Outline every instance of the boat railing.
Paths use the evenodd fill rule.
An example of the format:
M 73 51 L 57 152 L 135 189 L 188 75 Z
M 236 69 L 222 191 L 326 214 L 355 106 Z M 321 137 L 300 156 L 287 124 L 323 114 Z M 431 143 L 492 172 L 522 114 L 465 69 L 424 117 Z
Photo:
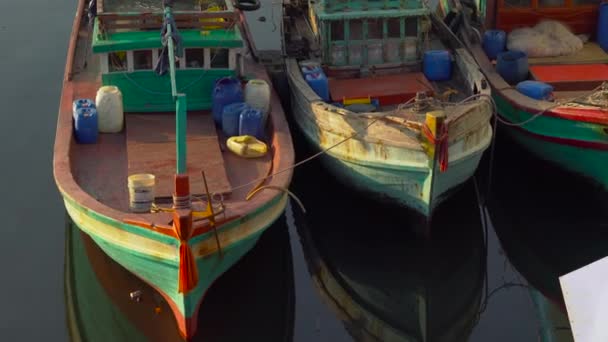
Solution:
M 333 12 L 349 10 L 359 10 L 363 11 L 368 10 L 380 10 L 401 9 L 405 9 L 409 7 L 416 8 L 417 6 L 416 2 L 405 0 L 322 0 L 321 2 L 326 12 Z
M 151 12 L 123 12 L 121 13 L 107 12 L 97 14 L 99 27 L 104 32 L 109 33 L 119 31 L 135 31 L 156 30 L 163 24 L 163 13 Z M 228 10 L 224 11 L 207 11 L 203 12 L 195 11 L 177 11 L 173 12 L 173 17 L 177 25 L 181 29 L 198 29 L 202 30 L 219 29 L 226 29 L 234 26 L 238 16 L 235 11 Z

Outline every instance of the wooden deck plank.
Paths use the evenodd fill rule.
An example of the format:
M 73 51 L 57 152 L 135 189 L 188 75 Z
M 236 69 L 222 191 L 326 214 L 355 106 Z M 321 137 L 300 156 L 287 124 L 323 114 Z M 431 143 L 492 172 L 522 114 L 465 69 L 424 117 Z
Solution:
M 128 174 L 143 173 L 153 173 L 156 177 L 156 198 L 171 198 L 173 191 L 173 182 L 176 164 L 175 151 L 175 114 L 129 114 L 126 117 L 127 133 Z M 187 168 L 190 179 L 191 194 L 201 195 L 205 192 L 201 174 L 201 170 L 205 171 L 210 192 L 229 194 L 230 184 L 226 172 L 223 158 L 212 117 L 209 113 L 188 113 L 187 162 Z

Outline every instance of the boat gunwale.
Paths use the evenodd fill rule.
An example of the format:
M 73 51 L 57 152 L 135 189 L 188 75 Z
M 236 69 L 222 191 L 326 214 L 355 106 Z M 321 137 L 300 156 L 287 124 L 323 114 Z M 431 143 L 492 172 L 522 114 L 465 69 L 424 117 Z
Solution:
M 520 93 L 513 87 L 508 84 L 496 71 L 492 66 L 483 49 L 479 43 L 474 43 L 470 49 L 481 70 L 482 70 L 492 89 L 493 96 L 499 96 L 516 108 L 524 111 L 528 113 L 536 113 L 543 112 L 542 116 L 547 116 L 571 121 L 592 124 L 604 125 L 608 130 L 608 111 L 600 109 L 599 107 L 577 108 L 572 108 L 565 106 L 560 106 L 554 107 L 555 103 L 537 100 L 528 97 Z M 608 143 L 604 144 L 597 142 L 598 148 L 604 145 L 608 147 Z
M 122 225 L 127 225 L 150 232 L 152 236 L 160 237 L 165 234 L 177 239 L 173 229 L 166 232 L 126 223 L 126 219 L 154 225 L 154 221 L 164 221 L 171 215 L 150 213 L 139 214 L 118 210 L 98 201 L 88 193 L 76 182 L 72 169 L 72 145 L 74 141 L 72 129 L 72 106 L 75 83 L 73 79 L 75 58 L 77 50 L 78 35 L 83 25 L 82 20 L 85 15 L 85 0 L 79 0 L 69 43 L 61 94 L 53 155 L 53 171 L 56 184 L 63 197 L 77 204 L 88 211 L 92 211 Z M 291 136 L 284 112 L 275 89 L 271 86 L 271 124 L 273 132 L 271 142 L 275 152 L 272 158 L 272 170 L 286 170 L 279 174 L 270 176 L 266 185 L 270 185 L 287 188 L 294 171 L 288 167 L 293 166 L 295 157 Z M 266 191 L 255 196 L 252 200 L 235 202 L 237 218 L 241 219 L 260 208 L 266 203 L 277 199 L 286 194 Z M 247 70 L 261 72 L 257 77 L 263 76 L 266 81 L 270 83 L 268 75 L 261 65 L 255 64 L 254 70 Z

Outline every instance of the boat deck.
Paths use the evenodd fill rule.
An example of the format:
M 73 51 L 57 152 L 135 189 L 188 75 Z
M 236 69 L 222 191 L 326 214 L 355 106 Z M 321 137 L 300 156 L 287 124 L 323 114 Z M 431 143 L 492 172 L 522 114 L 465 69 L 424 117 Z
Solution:
M 157 203 L 162 203 L 171 198 L 173 190 L 173 176 L 175 172 L 175 113 L 125 113 L 125 128 L 119 133 L 99 133 L 96 144 L 79 144 L 72 139 L 69 143 L 69 165 L 74 180 L 78 186 L 96 200 L 113 209 L 123 212 L 129 212 L 129 199 L 127 181 L 128 175 L 143 172 L 155 174 L 156 182 Z M 217 132 L 210 114 L 205 112 L 188 112 L 187 163 L 192 194 L 204 193 L 201 170 L 205 171 L 210 192 L 223 193 L 226 203 L 242 203 L 232 208 L 245 208 L 254 204 L 245 201 L 246 195 L 258 184 L 252 184 L 232 192 L 229 189 L 266 177 L 279 164 L 290 163 L 292 151 L 285 119 L 276 120 L 275 115 L 283 115 L 278 98 L 274 94 L 271 99 L 272 113 L 268 116 L 275 134 L 279 133 L 281 137 L 266 142 L 273 145 L 265 157 L 252 159 L 239 157 L 225 148 L 226 137 Z M 82 98 L 95 99 L 97 91 L 101 85 L 98 56 L 84 51 L 91 47 L 87 42 L 90 34 L 84 25 L 79 31 L 72 66 L 72 84 L 67 88 L 72 99 Z M 264 69 L 248 62 L 249 74 L 257 78 L 267 79 Z M 289 180 L 291 176 L 287 173 L 275 179 L 281 184 Z M 277 143 L 290 145 L 284 147 L 276 145 Z M 269 196 L 259 195 L 260 200 Z
M 175 126 L 175 114 L 169 113 L 149 113 L 145 114 L 126 114 L 126 136 L 128 167 L 128 174 L 149 173 L 156 174 L 156 199 L 170 199 L 174 190 L 174 178 L 176 161 L 175 154 L 176 143 Z M 187 123 L 187 167 L 192 193 L 196 195 L 201 195 L 205 193 L 201 171 L 205 172 L 210 193 L 221 193 L 225 195 L 230 194 L 230 187 L 213 119 L 209 112 L 189 112 Z
M 173 191 L 173 177 L 175 173 L 175 147 L 173 126 L 168 121 L 174 121 L 174 116 L 169 114 L 126 114 L 126 128 L 120 133 L 100 134 L 97 144 L 82 144 L 74 143 L 71 150 L 72 171 L 78 184 L 93 197 L 108 206 L 121 211 L 128 211 L 129 199 L 127 183 L 127 176 L 136 173 L 153 173 L 156 177 L 156 203 L 170 202 Z M 247 194 L 256 184 L 230 193 L 231 188 L 266 176 L 272 168 L 272 158 L 270 154 L 262 158 L 248 159 L 240 157 L 221 147 L 214 128 L 210 130 L 208 126 L 206 132 L 202 130 L 196 134 L 188 137 L 188 168 L 191 190 L 194 195 L 204 194 L 204 188 L 201 171 L 205 171 L 210 193 L 222 193 L 226 201 L 244 201 Z M 208 115 L 200 113 L 188 119 L 189 129 L 198 130 Z M 145 134 L 143 130 L 158 132 L 155 134 Z
M 389 75 L 359 78 L 329 78 L 329 85 L 331 97 L 335 101 L 342 101 L 343 99 L 366 98 L 377 98 L 382 106 L 393 105 L 406 102 L 415 96 L 417 92 L 432 90 L 433 88 L 422 72 L 413 72 L 394 75 Z

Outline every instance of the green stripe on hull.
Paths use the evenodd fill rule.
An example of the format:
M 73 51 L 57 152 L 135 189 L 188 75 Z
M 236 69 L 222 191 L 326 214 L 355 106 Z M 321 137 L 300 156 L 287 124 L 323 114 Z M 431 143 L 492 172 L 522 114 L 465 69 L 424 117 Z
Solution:
M 483 153 L 478 153 L 470 157 L 451 164 L 446 172 L 436 171 L 432 205 L 429 205 L 431 175 L 428 169 L 426 173 L 403 170 L 397 170 L 365 166 L 349 162 L 327 155 L 321 159 L 329 170 L 338 177 L 335 177 L 348 185 L 354 186 L 357 190 L 374 194 L 378 197 L 383 197 L 404 206 L 411 208 L 425 216 L 430 216 L 433 210 L 447 198 L 449 193 L 470 178 L 474 174 Z
M 541 137 L 571 139 L 586 142 L 606 143 L 608 136 L 603 130 L 603 126 L 594 124 L 545 116 L 541 116 L 520 128 L 509 127 L 505 128 L 513 139 L 540 158 L 557 164 L 564 169 L 583 175 L 594 180 L 602 185 L 608 191 L 608 169 L 607 165 L 608 155 L 608 150 L 604 150 L 580 147 L 547 140 Z M 523 122 L 531 118 L 531 114 L 516 108 L 502 98 L 495 96 L 496 101 L 500 115 L 511 122 Z M 521 129 L 531 133 L 524 133 Z
M 173 241 L 167 246 L 175 250 L 175 254 L 171 253 L 165 253 L 165 258 L 154 255 L 154 251 L 149 249 L 143 249 L 144 253 L 133 249 L 137 241 L 133 240 L 145 236 L 137 234 L 138 227 L 127 225 L 98 214 L 66 199 L 66 207 L 75 224 L 90 236 L 111 258 L 136 275 L 167 295 L 175 304 L 176 308 L 186 317 L 191 317 L 196 311 L 199 302 L 210 285 L 254 246 L 261 235 L 283 213 L 287 199 L 285 194 L 281 193 L 267 202 L 261 207 L 238 220 L 234 220 L 221 226 L 218 230 L 221 239 L 221 234 L 225 234 L 226 230 L 239 229 L 247 229 L 247 235 L 239 240 L 222 246 L 223 255 L 221 259 L 217 253 L 197 258 L 197 263 L 199 274 L 199 282 L 196 288 L 185 296 L 177 293 L 178 277 L 178 247 L 175 240 L 169 237 Z M 215 241 L 213 232 L 209 232 L 198 236 L 190 240 L 190 245 L 195 247 L 204 240 Z M 166 247 L 155 242 L 158 249 Z M 79 216 L 89 218 L 89 220 L 79 220 Z M 82 222 L 88 222 L 86 226 L 82 226 Z M 195 256 L 199 250 L 194 249 Z M 146 243 L 143 238 L 140 244 Z
M 567 120 L 555 117 L 542 115 L 523 126 L 524 129 L 533 133 L 550 137 L 571 139 L 589 142 L 605 142 L 608 138 L 608 134 L 603 131 L 604 126 L 597 124 L 583 122 L 579 121 Z M 494 97 L 500 115 L 509 121 L 515 123 L 523 122 L 531 118 L 532 114 L 515 107 L 506 100 L 496 95 Z
M 224 248 L 222 258 L 216 253 L 203 258 L 197 258 L 197 264 L 199 275 L 199 282 L 196 288 L 185 296 L 177 292 L 178 276 L 178 264 L 164 263 L 150 257 L 144 257 L 132 254 L 130 250 L 108 243 L 95 236 L 91 237 L 111 258 L 142 279 L 171 298 L 184 317 L 190 317 L 194 314 L 199 302 L 213 282 L 233 265 L 250 250 L 254 247 L 264 230 L 260 230 L 259 232 Z
M 169 245 L 173 245 L 177 248 L 179 245 L 179 241 L 172 237 L 164 234 L 158 233 L 150 229 L 128 224 L 100 214 L 81 205 L 70 197 L 66 193 L 62 191 L 63 198 L 67 209 L 70 206 L 76 210 L 83 213 L 91 218 L 125 231 Z M 280 193 L 260 207 L 248 214 L 246 218 L 251 218 L 264 212 L 279 203 L 284 195 Z M 239 225 L 242 220 L 235 220 L 222 225 L 217 232 L 221 232 L 232 229 Z M 196 243 L 211 237 L 213 233 L 209 232 L 195 237 L 190 240 L 191 244 Z
M 429 172 L 418 172 L 370 167 L 348 162 L 334 157 L 330 155 L 324 155 L 321 160 L 329 170 L 340 181 L 347 186 L 352 186 L 357 190 L 363 192 L 367 192 L 380 199 L 389 199 L 398 203 L 398 204 L 407 206 L 426 216 L 429 214 L 429 206 L 428 195 L 430 191 L 430 176 Z
M 517 130 L 511 129 L 507 131 L 512 138 L 531 152 L 540 158 L 557 164 L 564 169 L 571 171 L 600 184 L 606 190 L 608 190 L 608 150 L 601 150 L 589 149 L 572 146 L 544 141 Z

